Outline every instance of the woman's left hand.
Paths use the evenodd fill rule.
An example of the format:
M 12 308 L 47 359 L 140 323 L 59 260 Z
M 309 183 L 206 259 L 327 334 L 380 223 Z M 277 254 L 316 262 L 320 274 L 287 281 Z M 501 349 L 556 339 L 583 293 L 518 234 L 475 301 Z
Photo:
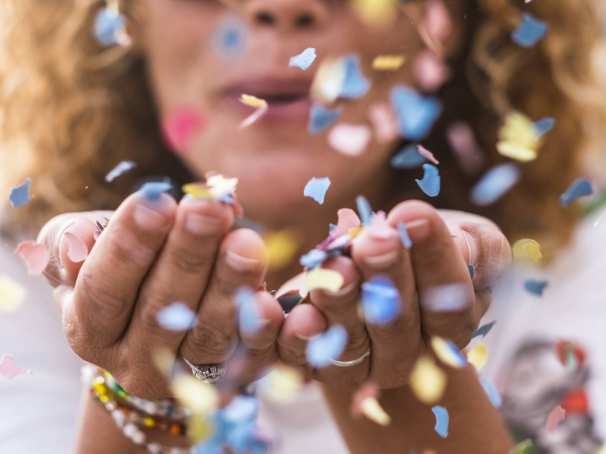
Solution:
M 429 340 L 433 335 L 454 341 L 461 349 L 467 345 L 489 303 L 491 282 L 504 270 L 511 260 L 511 249 L 504 235 L 494 223 L 476 215 L 451 211 L 440 211 L 423 202 L 407 201 L 399 204 L 387 216 L 385 222 L 373 222 L 353 243 L 351 258 L 341 256 L 326 261 L 322 267 L 338 271 L 344 278 L 342 289 L 336 293 L 315 289 L 311 294 L 311 303 L 295 307 L 284 322 L 278 340 L 278 351 L 281 360 L 287 364 L 304 368 L 316 378 L 328 385 L 342 386 L 348 384 L 356 385 L 371 380 L 384 389 L 406 386 L 413 367 L 420 354 L 427 350 Z M 359 313 L 359 304 L 362 283 L 378 275 L 388 276 L 400 292 L 400 314 L 389 323 L 382 326 L 364 322 Z M 345 367 L 331 366 L 315 370 L 308 366 L 305 353 L 308 339 L 335 324 L 343 325 L 348 330 L 348 345 L 338 360 L 351 361 L 370 353 L 360 364 Z M 435 298 L 428 297 L 433 289 L 445 288 L 455 283 L 459 295 L 467 295 L 458 307 L 436 307 Z M 353 210 L 340 210 L 338 229 L 342 232 L 360 223 Z M 409 250 L 403 246 L 398 230 L 400 223 L 406 224 L 412 245 Z

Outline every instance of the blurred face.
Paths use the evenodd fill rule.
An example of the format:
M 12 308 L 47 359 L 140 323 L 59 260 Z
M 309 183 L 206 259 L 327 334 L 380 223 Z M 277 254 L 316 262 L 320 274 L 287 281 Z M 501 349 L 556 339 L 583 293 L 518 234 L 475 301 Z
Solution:
M 409 61 L 423 49 L 423 44 L 408 15 L 418 14 L 419 4 L 401 6 L 392 23 L 379 28 L 366 26 L 347 0 L 238 0 L 228 5 L 217 0 L 144 0 L 145 16 L 141 39 L 159 112 L 164 119 L 185 106 L 203 114 L 206 124 L 180 155 L 190 169 L 199 176 L 210 170 L 239 179 L 238 196 L 248 216 L 267 225 L 285 225 L 330 212 L 351 202 L 356 195 L 363 194 L 375 200 L 387 185 L 387 161 L 396 144 L 395 140 L 380 145 L 374 137 L 364 153 L 354 158 L 338 152 L 329 145 L 326 132 L 311 136 L 307 127 L 311 102 L 309 91 L 317 68 L 323 59 L 356 53 L 360 58 L 364 75 L 371 83 L 371 92 L 357 100 L 339 100 L 336 105 L 343 109 L 339 121 L 356 125 L 369 125 L 369 110 L 374 104 L 388 102 L 390 90 L 396 82 L 414 85 L 407 63 L 397 71 L 374 71 L 370 66 L 375 56 L 383 54 L 402 54 Z M 323 208 L 302 195 L 306 182 L 313 176 L 330 178 L 331 185 Z M 268 100 L 269 111 L 250 127 L 241 128 L 240 123 L 255 110 L 237 101 L 243 93 Z M 317 61 L 306 71 L 288 66 L 289 58 L 309 47 L 316 48 Z M 233 53 L 219 43 L 222 31 L 231 28 L 245 34 L 241 46 Z

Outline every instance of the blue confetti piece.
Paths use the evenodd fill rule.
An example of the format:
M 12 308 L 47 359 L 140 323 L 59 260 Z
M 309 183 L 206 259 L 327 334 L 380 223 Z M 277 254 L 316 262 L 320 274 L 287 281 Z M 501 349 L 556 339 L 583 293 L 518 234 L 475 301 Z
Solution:
M 289 63 L 289 67 L 295 67 L 305 71 L 312 65 L 316 58 L 316 48 L 307 48 L 299 54 L 290 58 Z
M 171 183 L 167 182 L 147 182 L 141 187 L 139 191 L 143 196 L 143 197 L 149 201 L 158 201 L 163 193 L 170 191 L 172 187 Z
M 336 360 L 343 352 L 347 343 L 348 338 L 346 329 L 340 325 L 334 325 L 325 332 L 310 339 L 307 345 L 306 354 L 306 358 L 309 364 L 317 368 L 322 368 L 330 365 L 332 360 Z
M 256 398 L 245 396 L 236 396 L 221 412 L 224 419 L 228 423 L 251 422 L 257 417 L 259 409 L 259 404 Z
M 376 276 L 362 284 L 362 307 L 365 318 L 369 323 L 377 325 L 386 325 L 393 321 L 400 313 L 400 296 L 397 289 L 389 278 L 382 276 Z
M 436 421 L 434 428 L 435 432 L 442 438 L 447 438 L 448 434 L 449 426 L 449 414 L 447 409 L 442 406 L 433 406 L 432 411 L 434 414 Z
M 419 187 L 427 196 L 431 197 L 435 197 L 439 195 L 440 191 L 440 184 L 441 182 L 438 168 L 430 163 L 423 164 L 424 174 L 422 180 L 414 179 Z
M 319 204 L 322 205 L 324 202 L 326 193 L 331 183 L 330 179 L 327 177 L 320 178 L 312 177 L 305 186 L 304 191 L 304 196 L 311 198 Z
M 341 109 L 330 109 L 316 103 L 311 106 L 308 127 L 309 134 L 317 134 L 332 126 L 337 120 L 341 114 Z
M 132 161 L 122 161 L 114 167 L 105 177 L 105 182 L 110 183 L 123 174 L 131 170 L 136 167 L 136 163 Z
M 339 95 L 339 97 L 353 99 L 359 98 L 365 95 L 368 91 L 370 87 L 370 83 L 361 72 L 359 58 L 357 55 L 349 55 L 343 59 L 344 71 L 344 78 Z
M 228 18 L 220 24 L 214 34 L 213 38 L 214 48 L 220 55 L 228 57 L 235 57 L 243 53 L 246 46 L 247 34 L 247 28 L 240 20 L 233 18 Z
M 524 282 L 524 288 L 530 293 L 537 296 L 542 296 L 545 289 L 548 285 L 548 281 L 542 280 L 529 279 Z
M 460 368 L 464 367 L 467 363 L 467 359 L 453 341 L 449 340 L 445 340 L 447 347 L 451 354 L 451 359 L 453 359 Z
M 110 8 L 103 8 L 96 14 L 94 25 L 94 35 L 98 42 L 104 46 L 111 46 L 117 44 L 118 38 L 120 34 L 125 28 L 125 19 L 120 13 Z
M 356 204 L 359 217 L 362 225 L 368 225 L 370 222 L 373 214 L 372 209 L 369 202 L 365 197 L 360 195 L 356 199 Z
M 300 259 L 300 264 L 304 267 L 310 269 L 316 268 L 322 264 L 328 257 L 326 252 L 318 249 L 314 249 L 303 255 Z
M 572 185 L 560 196 L 560 202 L 562 206 L 567 207 L 579 198 L 588 196 L 592 195 L 594 191 L 592 183 L 588 179 L 581 178 L 574 181 Z
M 391 159 L 390 164 L 393 168 L 400 169 L 411 169 L 419 167 L 426 161 L 425 157 L 419 153 L 417 144 L 411 144 L 404 147 L 397 152 Z
M 472 333 L 472 339 L 479 336 L 485 337 L 492 329 L 496 323 L 496 321 L 492 321 L 490 322 L 485 324 L 481 326 Z
M 467 264 L 468 271 L 471 279 L 474 279 L 476 272 L 475 266 L 471 264 L 469 264 L 468 266 Z
M 412 241 L 409 235 L 407 227 L 405 223 L 401 223 L 399 224 L 398 225 L 398 230 L 400 237 L 401 242 L 403 246 L 407 249 L 410 249 L 412 246 Z
M 397 117 L 400 132 L 403 137 L 411 140 L 420 141 L 428 135 L 434 124 L 439 117 L 442 111 L 442 106 L 438 99 L 434 97 L 424 97 L 412 89 L 402 85 L 395 87 L 391 93 L 391 102 Z
M 235 305 L 238 309 L 238 319 L 240 330 L 247 334 L 256 334 L 263 326 L 263 321 L 260 313 L 255 303 L 254 292 L 247 288 L 241 288 L 236 291 L 234 298 Z
M 556 121 L 553 117 L 546 117 L 539 120 L 534 123 L 534 128 L 538 136 L 541 137 L 549 132 L 554 128 Z
M 12 207 L 18 208 L 26 205 L 30 202 L 30 197 L 29 193 L 31 185 L 31 178 L 26 178 L 22 184 L 11 189 L 9 197 L 9 201 Z
M 159 325 L 168 330 L 173 331 L 185 331 L 194 327 L 196 320 L 196 315 L 185 303 L 179 302 L 171 304 L 159 311 L 156 317 Z
M 485 377 L 480 377 L 480 382 L 492 405 L 496 408 L 500 408 L 502 403 L 502 399 L 500 394 L 492 382 L 492 381 Z
M 533 47 L 537 43 L 544 37 L 548 29 L 548 27 L 546 23 L 529 14 L 523 14 L 522 20 L 517 29 L 512 32 L 512 38 L 519 46 L 527 48 Z
M 519 179 L 520 173 L 519 169 L 515 165 L 507 163 L 497 166 L 488 171 L 473 188 L 471 194 L 471 201 L 477 205 L 484 206 L 494 203 L 515 185 Z

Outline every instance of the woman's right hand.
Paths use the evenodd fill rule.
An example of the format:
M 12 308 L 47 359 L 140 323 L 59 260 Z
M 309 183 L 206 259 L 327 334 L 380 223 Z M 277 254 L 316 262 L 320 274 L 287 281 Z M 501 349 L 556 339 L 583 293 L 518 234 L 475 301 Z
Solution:
M 263 241 L 255 232 L 246 229 L 230 230 L 234 221 L 233 207 L 215 202 L 185 198 L 178 204 L 166 193 L 155 201 L 147 200 L 140 192 L 127 198 L 115 212 L 95 212 L 63 214 L 51 220 L 40 232 L 39 239 L 51 250 L 51 260 L 45 274 L 51 285 L 67 289 L 62 300 L 64 331 L 73 350 L 83 359 L 108 370 L 128 392 L 143 398 L 156 399 L 170 395 L 166 380 L 154 364 L 153 355 L 159 348 L 170 349 L 175 355 L 195 364 L 214 364 L 226 362 L 240 341 L 245 347 L 248 368 L 258 370 L 275 360 L 275 341 L 283 320 L 283 313 L 277 301 L 266 291 L 255 292 L 255 303 L 263 323 L 258 333 L 239 336 L 233 297 L 236 290 L 244 286 L 257 290 L 264 281 L 266 269 Z M 198 314 L 196 326 L 188 332 L 174 332 L 162 328 L 157 321 L 157 312 L 177 301 L 185 303 Z M 82 264 L 71 261 L 68 249 L 73 240 L 73 234 L 85 243 L 90 252 Z M 103 222 L 106 217 L 112 220 L 96 239 L 97 221 Z

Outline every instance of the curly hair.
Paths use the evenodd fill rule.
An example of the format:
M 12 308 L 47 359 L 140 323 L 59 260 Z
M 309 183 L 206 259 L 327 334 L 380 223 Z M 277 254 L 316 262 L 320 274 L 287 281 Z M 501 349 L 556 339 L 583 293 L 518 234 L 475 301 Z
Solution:
M 115 208 L 132 187 L 132 181 L 153 176 L 169 176 L 178 182 L 192 178 L 163 142 L 142 56 L 121 48 L 102 48 L 90 34 L 95 15 L 104 2 L 93 0 L 56 0 L 48 3 L 35 0 L 4 0 L 0 8 L 0 92 L 0 172 L 3 187 L 20 183 L 27 175 L 33 180 L 33 199 L 27 207 L 9 211 L 8 224 L 13 232 L 37 227 L 56 212 Z M 526 235 L 541 240 L 545 249 L 554 249 L 569 237 L 575 215 L 559 207 L 558 196 L 581 170 L 582 159 L 600 142 L 606 119 L 606 104 L 601 77 L 594 66 L 602 42 L 601 0 L 560 0 L 556 8 L 551 1 L 525 4 L 523 0 L 465 0 L 464 42 L 458 55 L 453 58 L 454 76 L 440 92 L 447 110 L 427 141 L 433 147 L 447 147 L 444 131 L 454 121 L 465 121 L 471 127 L 484 154 L 487 167 L 503 161 L 495 146 L 499 128 L 505 115 L 514 109 L 534 118 L 550 116 L 557 120 L 557 127 L 545 139 L 538 160 L 526 165 L 520 183 L 505 197 L 484 212 L 470 205 L 468 194 L 478 175 L 466 175 L 459 167 L 452 153 L 443 153 L 442 172 L 449 185 L 439 201 L 440 205 L 484 213 L 495 220 L 512 240 Z M 519 23 L 523 12 L 529 12 L 550 24 L 547 37 L 530 50 L 519 47 L 511 40 L 511 32 Z M 139 164 L 130 179 L 121 179 L 109 186 L 103 177 L 117 162 L 128 158 Z M 131 1 L 124 4 L 126 14 L 133 22 L 138 17 Z

